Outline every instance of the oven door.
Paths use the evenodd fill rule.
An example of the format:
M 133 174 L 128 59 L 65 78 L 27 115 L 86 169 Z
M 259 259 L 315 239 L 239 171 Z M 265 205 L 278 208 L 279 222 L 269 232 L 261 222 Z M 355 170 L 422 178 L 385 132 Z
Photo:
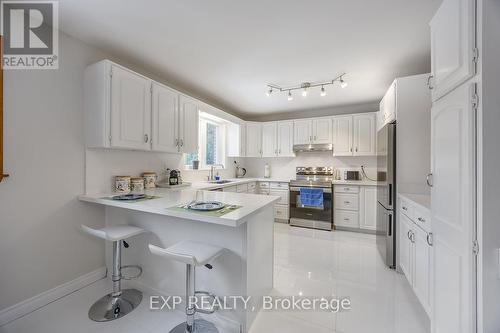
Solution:
M 300 187 L 290 187 L 289 203 L 290 205 L 290 225 L 331 230 L 333 225 L 333 205 L 332 188 L 322 188 L 323 192 L 323 205 L 316 207 L 306 206 L 301 203 L 300 198 Z

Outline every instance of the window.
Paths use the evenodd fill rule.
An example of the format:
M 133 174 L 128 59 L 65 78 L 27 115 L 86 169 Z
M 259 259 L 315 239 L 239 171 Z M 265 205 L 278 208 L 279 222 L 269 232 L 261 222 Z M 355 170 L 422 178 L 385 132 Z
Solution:
M 207 169 L 216 164 L 225 164 L 225 147 L 226 121 L 217 117 L 200 111 L 199 126 L 199 148 L 197 153 L 186 154 L 185 161 L 185 169 L 192 169 L 193 161 L 198 160 L 199 162 L 199 169 Z

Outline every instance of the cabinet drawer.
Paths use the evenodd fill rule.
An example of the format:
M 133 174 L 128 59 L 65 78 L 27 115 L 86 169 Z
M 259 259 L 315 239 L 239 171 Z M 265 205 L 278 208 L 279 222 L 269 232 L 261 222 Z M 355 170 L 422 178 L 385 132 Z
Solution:
M 288 220 L 289 218 L 289 207 L 285 205 L 278 205 L 278 204 L 274 206 L 274 218 L 277 219 L 283 219 Z
M 351 193 L 355 194 L 359 193 L 359 186 L 345 185 L 335 185 L 334 187 L 334 191 L 337 193 Z
M 254 190 L 256 187 L 256 183 L 254 182 L 250 183 L 247 184 L 249 192 L 251 190 Z
M 267 189 L 269 188 L 269 184 L 271 183 L 267 182 L 259 182 L 258 185 L 259 188 L 264 189 L 264 188 Z
M 288 190 L 270 190 L 269 194 L 273 196 L 279 196 L 281 200 L 276 203 L 278 204 L 288 205 L 289 198 L 289 194 Z
M 412 203 L 405 199 L 401 198 L 400 201 L 400 208 L 402 213 L 412 220 L 414 219 L 414 209 Z
M 270 184 L 270 188 L 273 189 L 277 189 L 288 190 L 289 186 L 288 187 L 288 183 L 284 182 L 271 182 Z
M 339 210 L 335 210 L 334 219 L 334 225 L 344 227 L 359 228 L 359 219 L 358 212 L 352 211 Z
M 359 208 L 359 198 L 357 194 L 338 194 L 336 193 L 334 197 L 334 205 L 335 209 L 357 211 Z
M 430 212 L 416 205 L 413 209 L 414 218 L 413 221 L 419 226 L 423 229 L 428 232 L 431 232 L 431 221 Z
M 239 193 L 246 193 L 248 190 L 248 185 L 246 184 L 240 184 L 242 185 L 237 185 L 236 187 L 236 191 Z

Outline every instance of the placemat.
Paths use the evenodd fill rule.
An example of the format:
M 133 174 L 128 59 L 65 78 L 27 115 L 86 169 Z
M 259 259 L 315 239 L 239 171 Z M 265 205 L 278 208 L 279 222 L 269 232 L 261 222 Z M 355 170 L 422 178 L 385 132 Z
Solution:
M 213 211 L 201 211 L 191 210 L 187 208 L 185 208 L 186 204 L 181 204 L 183 205 L 179 205 L 168 208 L 170 210 L 176 211 L 179 212 L 185 212 L 207 216 L 216 217 L 220 217 L 227 214 L 232 212 L 242 207 L 243 206 L 235 205 L 228 205 L 223 208 L 219 210 Z

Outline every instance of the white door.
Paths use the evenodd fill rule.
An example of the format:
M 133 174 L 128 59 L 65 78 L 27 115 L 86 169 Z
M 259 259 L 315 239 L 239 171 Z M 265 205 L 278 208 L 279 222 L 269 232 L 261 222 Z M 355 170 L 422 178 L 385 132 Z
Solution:
M 413 288 L 416 294 L 427 313 L 430 314 L 429 296 L 430 298 L 430 278 L 431 256 L 431 247 L 429 244 L 431 241 L 426 232 L 416 226 L 414 229 L 414 243 L 413 284 Z
M 464 82 L 475 74 L 474 50 L 475 46 L 475 12 L 476 0 L 444 0 L 430 23 L 431 35 L 431 68 L 433 79 L 431 84 L 433 88 L 432 93 L 432 98 L 434 102 Z
M 170 152 L 178 152 L 178 105 L 178 93 L 174 91 L 156 83 L 153 83 L 152 114 L 152 135 L 151 142 L 153 151 Z
M 399 250 L 399 261 L 400 267 L 402 271 L 408 280 L 411 285 L 412 283 L 412 259 L 413 245 L 411 239 L 411 232 L 412 222 L 404 214 L 400 213 L 399 215 L 400 219 L 400 228 L 399 239 L 400 243 Z
M 353 115 L 354 131 L 354 156 L 371 156 L 376 155 L 375 146 L 375 124 L 376 120 L 375 118 L 375 114 L 364 114 L 360 115 Z
M 277 122 L 272 122 L 268 123 L 262 123 L 262 157 L 276 157 L 278 153 L 277 144 Z
M 279 121 L 277 127 L 278 156 L 283 157 L 294 157 L 293 146 L 293 131 L 294 125 L 293 121 Z
M 312 121 L 310 120 L 298 120 L 294 121 L 294 145 L 306 144 L 310 144 L 312 141 Z
M 475 332 L 475 314 L 476 310 L 475 283 L 476 257 L 473 252 L 473 242 L 475 238 L 475 211 L 474 207 L 475 197 L 475 111 L 471 100 L 474 83 L 461 86 L 433 104 L 431 112 L 431 170 L 432 174 L 431 203 L 433 238 L 433 332 L 440 333 L 452 332 L 461 333 Z
M 313 131 L 312 134 L 313 138 L 313 142 L 317 144 L 328 144 L 332 143 L 332 122 L 331 118 L 319 118 L 317 119 L 313 119 L 312 123 L 312 127 Z
M 353 144 L 352 139 L 353 135 L 352 130 L 352 116 L 342 116 L 338 117 L 333 117 L 333 156 L 353 156 L 353 150 L 352 148 Z
M 111 92 L 111 147 L 126 148 L 142 150 L 150 150 L 151 122 L 151 80 L 117 66 L 112 65 Z
M 180 94 L 179 101 L 180 108 L 179 115 L 180 120 L 179 123 L 179 142 L 180 152 L 187 153 L 195 153 L 198 149 L 199 118 L 199 106 L 197 101 L 189 97 Z
M 359 220 L 360 228 L 368 230 L 376 230 L 377 204 L 377 190 L 376 186 L 360 186 L 360 199 Z
M 247 122 L 246 129 L 246 157 L 262 157 L 262 125 L 259 123 L 255 123 Z

